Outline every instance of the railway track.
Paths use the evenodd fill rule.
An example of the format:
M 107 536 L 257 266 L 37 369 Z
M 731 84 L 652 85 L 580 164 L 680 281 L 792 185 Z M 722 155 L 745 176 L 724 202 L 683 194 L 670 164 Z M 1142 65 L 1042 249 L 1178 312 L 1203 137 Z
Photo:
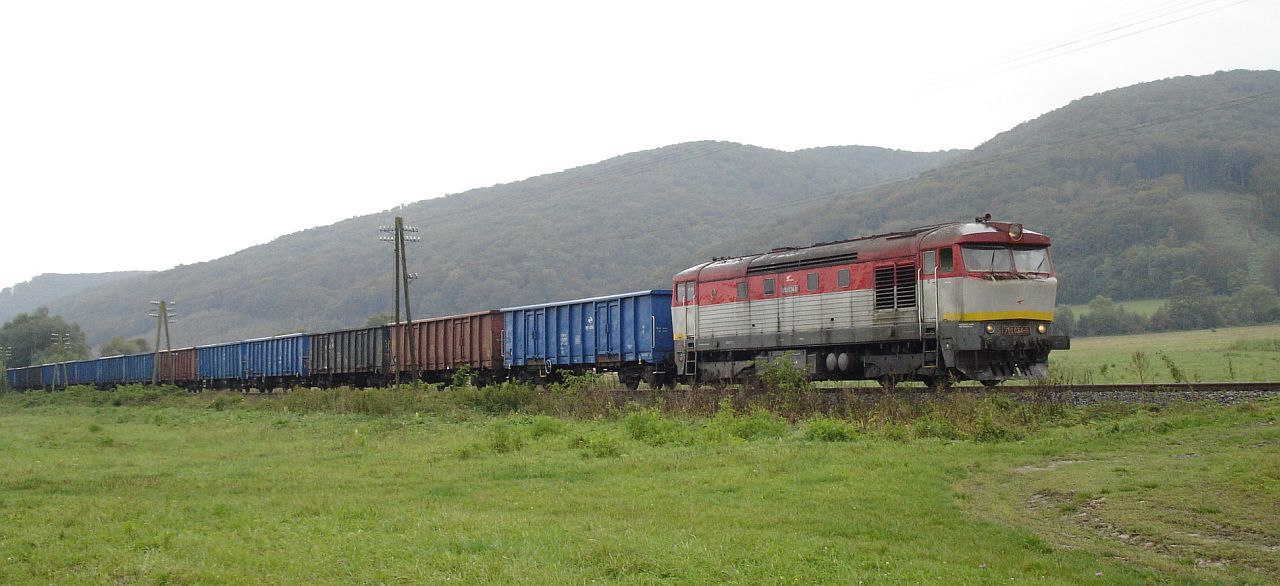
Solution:
M 1182 401 L 1209 401 L 1227 405 L 1253 400 L 1280 396 L 1280 382 L 1203 382 L 1197 383 L 1161 384 L 1002 385 L 993 387 L 964 386 L 945 389 L 914 387 L 898 387 L 892 390 L 875 387 L 827 388 L 818 390 L 829 403 L 844 399 L 872 402 L 891 397 L 900 400 L 923 401 L 940 399 L 962 394 L 985 396 L 1006 396 L 1018 401 L 1063 403 L 1082 405 L 1113 402 L 1165 404 Z M 695 389 L 683 387 L 672 390 L 631 390 L 621 387 L 605 390 L 615 403 L 632 402 L 646 404 L 658 401 L 694 401 L 736 395 L 765 395 L 763 392 L 735 387 L 718 387 L 705 386 Z M 272 392 L 248 391 L 242 393 L 248 399 L 268 399 L 281 396 L 287 390 L 277 389 Z
M 964 386 L 945 389 L 914 387 L 900 387 L 890 390 L 879 387 L 860 387 L 819 389 L 831 402 L 842 398 L 872 402 L 891 397 L 900 400 L 933 400 L 964 394 L 983 396 L 1006 396 L 1018 401 L 1067 403 L 1077 405 L 1115 402 L 1164 404 L 1181 401 L 1209 401 L 1225 404 L 1231 404 L 1270 397 L 1280 397 L 1280 382 L 1202 382 L 1173 384 L 1084 384 L 1062 385 L 1004 385 L 992 387 Z M 683 388 L 665 391 L 628 390 L 619 389 L 612 392 L 628 400 L 647 403 L 660 396 L 668 400 L 690 400 L 702 395 L 723 395 L 744 393 L 741 389 L 704 387 L 697 390 Z M 745 391 L 752 395 L 756 391 Z
M 1145 384 L 1100 384 L 1048 386 L 1044 385 L 1015 385 L 978 389 L 973 392 L 1007 394 L 1018 400 L 1063 402 L 1075 405 L 1084 405 L 1108 402 L 1149 403 L 1163 404 L 1180 401 L 1210 401 L 1223 404 L 1231 404 L 1263 398 L 1280 396 L 1280 382 L 1202 382 L 1197 383 Z

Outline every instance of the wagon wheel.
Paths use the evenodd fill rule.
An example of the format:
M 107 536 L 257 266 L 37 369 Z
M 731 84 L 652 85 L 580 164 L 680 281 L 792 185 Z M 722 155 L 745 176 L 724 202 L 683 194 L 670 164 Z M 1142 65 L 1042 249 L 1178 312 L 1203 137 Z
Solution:
M 641 379 L 640 375 L 636 373 L 621 373 L 619 378 L 621 383 L 629 390 L 633 391 L 637 390 Z
M 889 374 L 880 376 L 877 380 L 885 390 L 892 390 L 895 388 L 898 381 L 896 376 Z
M 1003 381 L 992 379 L 986 379 L 979 382 L 985 387 L 994 387 Z

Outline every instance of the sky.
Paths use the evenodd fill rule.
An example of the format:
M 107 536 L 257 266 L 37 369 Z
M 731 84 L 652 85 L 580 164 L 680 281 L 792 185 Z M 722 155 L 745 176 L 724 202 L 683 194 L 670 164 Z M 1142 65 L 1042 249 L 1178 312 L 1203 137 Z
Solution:
M 159 270 L 221 257 L 285 234 L 434 197 L 590 164 L 613 156 L 693 140 L 725 140 L 784 150 L 836 145 L 865 145 L 919 151 L 974 147 L 998 133 L 1086 95 L 1148 81 L 1229 69 L 1280 69 L 1280 0 L 1171 0 L 1039 2 L 768 2 L 736 1 L 556 2 L 276 2 L 70 1 L 0 2 L 0 289 L 44 273 Z

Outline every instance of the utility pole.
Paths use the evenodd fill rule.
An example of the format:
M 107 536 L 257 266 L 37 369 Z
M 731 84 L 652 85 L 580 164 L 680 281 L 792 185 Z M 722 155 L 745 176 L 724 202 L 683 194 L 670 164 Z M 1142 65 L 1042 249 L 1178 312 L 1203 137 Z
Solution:
M 55 352 L 55 358 L 56 362 L 61 363 L 64 389 L 69 387 L 69 374 L 68 363 L 72 341 L 72 335 L 69 333 L 51 333 L 52 346 Z M 53 368 L 54 378 L 52 386 L 56 391 L 58 365 L 56 363 Z
M 12 347 L 8 346 L 0 346 L 0 372 L 5 372 L 5 378 L 0 380 L 0 388 L 4 388 L 7 387 L 7 364 L 10 360 L 12 356 Z
M 160 346 L 162 332 L 165 343 L 166 356 L 171 357 L 171 341 L 169 333 L 169 322 L 178 315 L 168 308 L 176 303 L 162 300 L 158 301 L 153 300 L 149 303 L 155 307 L 146 315 L 157 318 L 156 335 L 153 363 L 153 373 L 152 382 L 153 386 L 158 384 L 161 361 Z M 170 368 L 170 382 L 173 382 L 175 368 Z
M 420 376 L 419 366 L 416 360 L 416 343 L 411 330 L 412 317 L 410 304 L 409 281 L 418 277 L 416 273 L 408 273 L 405 251 L 405 244 L 409 242 L 420 242 L 421 237 L 417 235 L 419 228 L 404 226 L 403 217 L 397 216 L 393 226 L 380 226 L 379 231 L 393 234 L 381 236 L 379 240 L 393 242 L 393 279 L 395 291 L 394 302 L 395 322 L 398 327 L 401 323 L 400 316 L 400 307 L 402 290 L 405 313 L 404 327 L 400 330 L 407 339 L 409 353 L 406 365 L 413 370 L 415 385 Z M 401 369 L 394 363 L 395 381 L 399 385 Z M 402 355 L 406 340 L 397 340 Z M 412 234 L 406 236 L 406 231 Z

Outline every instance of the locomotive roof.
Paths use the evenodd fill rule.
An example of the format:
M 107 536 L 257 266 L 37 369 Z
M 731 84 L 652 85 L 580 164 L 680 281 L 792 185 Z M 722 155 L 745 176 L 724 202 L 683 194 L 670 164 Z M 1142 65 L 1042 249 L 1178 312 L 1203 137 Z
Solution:
M 921 247 L 927 248 L 965 242 L 1016 245 L 1048 246 L 1051 240 L 1042 234 L 1025 230 L 1019 240 L 1015 241 L 1008 235 L 1012 224 L 1007 222 L 986 221 L 942 224 L 883 234 L 793 248 L 779 248 L 767 253 L 757 253 L 738 257 L 718 259 L 689 268 L 676 275 L 677 281 L 695 278 L 706 280 L 734 279 L 759 273 L 773 273 L 848 262 L 888 259 L 914 255 Z

